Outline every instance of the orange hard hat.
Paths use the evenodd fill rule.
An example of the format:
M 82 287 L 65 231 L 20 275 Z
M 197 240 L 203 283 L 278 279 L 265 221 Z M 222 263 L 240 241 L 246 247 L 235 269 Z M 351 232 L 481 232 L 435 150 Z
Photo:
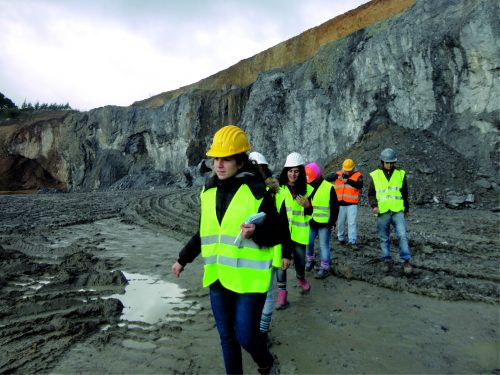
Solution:
M 313 163 L 310 163 L 305 166 L 306 178 L 307 183 L 311 183 L 321 175 L 321 171 L 317 163 L 315 162 L 311 162 Z

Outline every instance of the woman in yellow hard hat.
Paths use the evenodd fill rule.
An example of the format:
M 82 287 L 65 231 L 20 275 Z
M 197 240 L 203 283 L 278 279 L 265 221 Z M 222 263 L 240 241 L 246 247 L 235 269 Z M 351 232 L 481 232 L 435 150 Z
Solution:
M 257 174 L 255 165 L 250 162 L 247 153 L 251 147 L 244 131 L 237 126 L 228 125 L 216 132 L 211 146 L 206 155 L 214 159 L 214 175 L 203 188 L 200 197 L 201 205 L 199 230 L 184 247 L 180 252 L 178 260 L 172 266 L 172 271 L 178 278 L 186 265 L 191 262 L 201 253 L 204 260 L 203 287 L 210 287 L 210 297 L 212 309 L 220 337 L 226 372 L 230 374 L 243 374 L 242 359 L 242 347 L 250 354 L 259 367 L 258 371 L 265 374 L 274 371 L 277 365 L 263 338 L 259 333 L 259 325 L 262 311 L 270 285 L 274 251 L 272 247 L 279 243 L 279 219 L 274 200 Z M 264 212 L 265 218 L 256 219 L 255 223 L 248 223 L 248 218 Z

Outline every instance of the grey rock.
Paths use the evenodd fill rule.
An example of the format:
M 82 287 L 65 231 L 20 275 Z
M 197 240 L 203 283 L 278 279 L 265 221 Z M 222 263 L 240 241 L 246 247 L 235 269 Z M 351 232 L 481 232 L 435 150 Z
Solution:
M 467 194 L 465 198 L 465 203 L 475 203 L 475 198 L 474 194 Z
M 13 157 L 34 162 L 53 179 L 76 191 L 166 184 L 165 176 L 172 176 L 175 182 L 190 184 L 202 180 L 194 170 L 204 158 L 212 136 L 221 126 L 232 123 L 239 125 L 246 131 L 254 150 L 264 153 L 273 171 L 280 171 L 289 152 L 300 151 L 306 159 L 324 165 L 379 129 L 386 127 L 398 127 L 426 132 L 454 152 L 476 163 L 469 171 L 478 170 L 493 176 L 497 168 L 500 83 L 499 68 L 500 3 L 496 0 L 471 1 L 453 0 L 444 1 L 417 0 L 415 5 L 399 16 L 384 20 L 336 41 L 324 44 L 312 58 L 294 66 L 262 72 L 254 83 L 245 87 L 230 85 L 220 90 L 194 90 L 170 100 L 158 108 L 108 106 L 81 113 L 73 113 L 58 122 L 52 122 L 25 129 L 9 143 L 6 151 Z M 366 152 L 393 145 L 406 149 L 399 138 L 366 146 Z M 433 160 L 433 153 L 423 141 L 419 148 L 428 160 Z M 437 167 L 429 165 L 419 169 L 425 175 L 434 173 Z M 480 179 L 481 188 L 490 189 L 492 183 Z M 135 183 L 127 176 L 146 175 Z M 460 205 L 458 197 L 448 202 L 451 206 Z
M 446 207 L 455 209 L 463 207 L 466 201 L 466 196 L 461 195 L 449 194 L 445 196 L 445 203 Z
M 433 174 L 435 172 L 434 169 L 427 167 L 418 167 L 417 170 L 422 173 L 425 174 Z
M 475 181 L 474 180 L 474 185 L 480 188 L 484 189 L 488 189 L 492 188 L 492 183 L 485 179 L 480 179 Z

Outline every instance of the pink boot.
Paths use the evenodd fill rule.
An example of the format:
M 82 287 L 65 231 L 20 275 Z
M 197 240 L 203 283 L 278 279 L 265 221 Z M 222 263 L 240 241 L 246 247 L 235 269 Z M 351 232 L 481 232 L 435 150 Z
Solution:
M 289 293 L 285 290 L 279 290 L 277 292 L 278 294 L 278 298 L 276 308 L 277 310 L 281 310 L 286 308 L 289 304 L 289 303 L 287 300 L 287 293 Z
M 305 277 L 303 278 L 297 278 L 298 283 L 299 285 L 302 289 L 302 293 L 305 294 L 309 292 L 311 288 L 311 286 L 308 281 L 307 281 Z

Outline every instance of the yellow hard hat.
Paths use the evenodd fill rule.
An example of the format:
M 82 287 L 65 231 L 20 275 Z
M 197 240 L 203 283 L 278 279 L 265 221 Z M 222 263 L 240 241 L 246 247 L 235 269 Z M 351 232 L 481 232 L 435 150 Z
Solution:
M 342 169 L 345 171 L 352 171 L 354 169 L 355 165 L 354 161 L 351 159 L 347 159 L 343 162 L 342 167 Z
M 215 134 L 213 138 L 212 144 L 206 155 L 210 157 L 225 157 L 238 154 L 250 150 L 251 148 L 245 132 L 240 128 L 234 125 L 227 125 L 218 130 Z

